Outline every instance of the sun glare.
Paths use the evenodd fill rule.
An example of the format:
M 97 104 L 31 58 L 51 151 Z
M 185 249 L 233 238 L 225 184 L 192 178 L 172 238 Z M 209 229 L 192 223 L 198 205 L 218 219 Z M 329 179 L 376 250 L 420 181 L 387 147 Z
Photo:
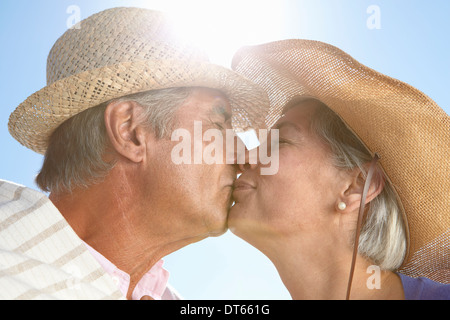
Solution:
M 262 0 L 230 0 L 226 1 L 204 0 L 171 0 L 173 1 L 164 0 L 159 2 L 155 1 L 146 4 L 147 8 L 157 9 L 168 13 L 183 36 L 203 48 L 209 55 L 211 62 L 225 66 L 230 67 L 232 57 L 236 50 L 243 46 L 278 40 L 283 29 L 283 7 L 278 1 Z

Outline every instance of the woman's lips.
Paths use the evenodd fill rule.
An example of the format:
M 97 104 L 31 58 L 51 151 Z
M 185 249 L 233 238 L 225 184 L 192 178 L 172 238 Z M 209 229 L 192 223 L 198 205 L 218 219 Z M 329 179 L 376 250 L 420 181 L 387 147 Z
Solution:
M 241 180 L 240 181 L 239 179 L 235 181 L 234 186 L 234 192 L 239 191 L 243 191 L 256 189 L 256 187 L 252 184 L 248 182 Z

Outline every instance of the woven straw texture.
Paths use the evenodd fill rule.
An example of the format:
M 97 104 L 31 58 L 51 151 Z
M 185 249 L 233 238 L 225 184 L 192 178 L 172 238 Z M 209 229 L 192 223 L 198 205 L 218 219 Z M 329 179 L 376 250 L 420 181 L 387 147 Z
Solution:
M 205 54 L 199 49 L 191 45 L 177 35 L 169 19 L 159 12 L 136 8 L 115 8 L 100 12 L 82 21 L 75 27 L 66 31 L 52 48 L 47 60 L 47 87 L 33 94 L 10 115 L 9 130 L 12 136 L 25 146 L 41 154 L 45 153 L 49 136 L 59 125 L 72 116 L 91 107 L 122 96 L 145 91 L 175 87 L 188 87 L 201 86 L 220 90 L 229 98 L 233 112 L 232 121 L 234 128 L 238 131 L 264 126 L 264 118 L 268 103 L 267 96 L 263 90 L 241 76 L 225 68 L 210 64 Z
M 346 124 L 360 139 L 372 154 L 378 153 L 381 157 L 381 166 L 397 192 L 408 227 L 408 253 L 400 272 L 413 277 L 424 276 L 443 283 L 450 283 L 450 117 L 433 101 L 423 93 L 407 84 L 379 73 L 361 64 L 344 52 L 335 47 L 321 42 L 306 40 L 286 40 L 262 45 L 243 48 L 234 56 L 233 69 L 259 84 L 268 92 L 271 106 L 265 122 L 269 128 L 278 120 L 286 103 L 298 97 L 307 96 L 317 98 L 326 104 L 341 117 Z

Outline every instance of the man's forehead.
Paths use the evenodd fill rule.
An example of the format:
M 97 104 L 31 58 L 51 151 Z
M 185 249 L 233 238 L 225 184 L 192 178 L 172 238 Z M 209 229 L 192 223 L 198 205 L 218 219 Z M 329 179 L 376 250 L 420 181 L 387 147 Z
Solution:
M 210 110 L 212 113 L 219 114 L 230 113 L 231 111 L 231 105 L 229 100 L 226 95 L 222 92 L 216 89 L 204 88 L 200 88 L 198 89 L 200 94 L 206 96 L 208 102 L 210 106 Z
M 195 88 L 192 92 L 188 99 L 181 105 L 177 112 L 178 115 L 181 116 L 180 121 L 188 115 L 191 115 L 188 117 L 206 117 L 219 116 L 224 117 L 227 119 L 231 117 L 231 106 L 229 101 L 225 94 L 219 91 L 214 89 L 202 88 Z

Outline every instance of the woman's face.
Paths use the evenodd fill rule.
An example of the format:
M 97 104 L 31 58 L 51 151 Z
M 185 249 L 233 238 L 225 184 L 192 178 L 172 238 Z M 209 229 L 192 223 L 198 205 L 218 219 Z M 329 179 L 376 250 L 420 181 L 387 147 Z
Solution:
M 317 107 L 317 102 L 310 100 L 300 103 L 289 109 L 273 128 L 279 130 L 279 169 L 276 175 L 260 175 L 260 164 L 241 166 L 243 172 L 236 182 L 233 196 L 235 203 L 229 214 L 228 224 L 231 231 L 250 243 L 270 238 L 287 236 L 293 233 L 323 233 L 332 222 L 334 212 L 339 199 L 338 191 L 342 185 L 343 172 L 336 168 L 332 163 L 331 150 L 310 128 L 311 119 Z

